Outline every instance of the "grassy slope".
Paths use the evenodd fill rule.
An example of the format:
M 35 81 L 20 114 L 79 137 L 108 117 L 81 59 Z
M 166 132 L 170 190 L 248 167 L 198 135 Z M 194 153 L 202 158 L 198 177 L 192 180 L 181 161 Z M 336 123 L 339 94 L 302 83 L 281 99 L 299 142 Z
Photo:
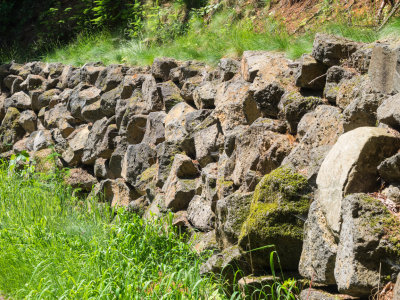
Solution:
M 221 285 L 207 277 L 201 278 L 199 274 L 199 265 L 204 259 L 190 250 L 190 246 L 174 232 L 161 224 L 151 224 L 145 222 L 137 216 L 121 213 L 117 221 L 110 223 L 111 211 L 97 209 L 87 212 L 88 203 L 72 196 L 71 191 L 54 178 L 32 177 L 28 179 L 16 174 L 10 175 L 3 163 L 0 167 L 0 291 L 16 299 L 22 298 L 43 299 L 168 299 L 205 299 L 212 296 L 224 298 L 221 292 Z
M 212 22 L 207 25 L 194 21 L 185 35 L 160 45 L 152 45 L 148 46 L 140 40 L 134 40 L 128 41 L 120 40 L 111 34 L 106 32 L 95 34 L 82 34 L 72 43 L 64 47 L 58 48 L 44 57 L 45 62 L 61 62 L 79 66 L 90 61 L 101 61 L 106 64 L 117 63 L 125 63 L 133 65 L 142 65 L 151 64 L 154 58 L 163 56 L 172 57 L 183 60 L 196 60 L 203 61 L 215 66 L 221 57 L 239 57 L 244 50 L 265 50 L 286 52 L 288 57 L 295 58 L 311 51 L 314 34 L 317 31 L 331 33 L 347 37 L 356 41 L 369 42 L 392 35 L 400 37 L 400 19 L 395 20 L 380 32 L 370 28 L 353 27 L 334 23 L 325 24 L 306 34 L 295 36 L 288 34 L 284 26 L 271 22 L 265 22 L 263 31 L 255 30 L 250 20 L 242 20 L 233 24 L 228 24 L 229 16 L 225 13 L 215 16 Z

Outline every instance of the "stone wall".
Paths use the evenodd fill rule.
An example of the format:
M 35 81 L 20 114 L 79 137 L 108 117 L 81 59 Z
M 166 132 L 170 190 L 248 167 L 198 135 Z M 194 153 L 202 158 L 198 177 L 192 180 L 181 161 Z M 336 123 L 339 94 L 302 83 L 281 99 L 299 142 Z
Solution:
M 301 275 L 321 284 L 336 284 L 340 292 L 358 296 L 368 295 L 381 281 L 394 280 L 400 269 L 398 204 L 400 199 L 400 156 L 396 154 L 399 149 L 400 108 L 399 49 L 395 41 L 367 45 L 332 36 L 317 34 L 312 55 L 304 55 L 296 61 L 289 60 L 283 54 L 260 51 L 244 51 L 241 61 L 224 57 L 216 68 L 192 61 L 182 62 L 167 58 L 156 59 L 151 67 L 131 67 L 123 65 L 104 66 L 100 63 L 89 63 L 80 68 L 56 63 L 36 63 L 0 65 L 0 153 L 5 158 L 23 151 L 28 151 L 41 171 L 49 171 L 44 159 L 55 150 L 61 154 L 57 165 L 70 168 L 66 182 L 87 192 L 96 194 L 113 206 L 122 206 L 147 218 L 157 217 L 168 211 L 175 212 L 174 224 L 191 233 L 196 232 L 194 244 L 197 250 L 213 249 L 217 252 L 202 268 L 202 272 L 222 272 L 232 280 L 233 268 L 241 267 L 244 275 L 269 273 L 269 253 L 274 249 L 278 250 L 282 267 L 288 271 L 300 271 Z

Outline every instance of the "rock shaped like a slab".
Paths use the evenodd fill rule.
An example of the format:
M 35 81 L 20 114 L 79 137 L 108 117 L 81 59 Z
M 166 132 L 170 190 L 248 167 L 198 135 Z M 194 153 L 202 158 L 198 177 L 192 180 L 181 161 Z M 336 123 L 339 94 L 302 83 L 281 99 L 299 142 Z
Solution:
M 323 162 L 319 171 L 316 182 L 318 187 L 317 196 L 327 220 L 328 226 L 337 234 L 339 233 L 341 216 L 340 209 L 342 201 L 345 195 L 358 192 L 367 192 L 374 191 L 378 183 L 378 175 L 377 166 L 386 158 L 396 153 L 400 145 L 399 139 L 390 134 L 386 129 L 373 127 L 359 127 L 340 136 L 337 142 L 330 151 Z
M 341 228 L 334 273 L 339 292 L 349 294 L 354 296 L 367 297 L 375 291 L 384 279 L 396 273 L 400 265 L 400 257 L 399 253 L 400 245 L 400 221 L 398 216 L 389 211 L 387 207 L 379 200 L 365 194 L 360 193 L 347 196 L 343 199 L 341 208 L 342 220 Z
M 296 77 L 296 84 L 298 87 L 312 89 L 317 90 L 321 90 L 325 87 L 327 66 L 317 61 L 310 55 L 306 54 L 301 57 L 299 66 Z
M 376 45 L 373 49 L 370 63 L 368 73 L 370 79 L 373 87 L 375 91 L 385 94 L 389 94 L 396 93 L 400 91 L 400 76 L 397 65 L 398 64 L 399 54 L 397 50 L 391 49 L 387 46 L 381 45 Z
M 305 223 L 304 234 L 303 247 L 299 265 L 299 272 L 302 276 L 311 280 L 316 283 L 335 284 L 334 272 L 337 249 L 337 244 L 334 236 L 327 225 L 325 217 L 321 210 L 319 201 L 313 201 L 310 207 L 307 220 Z

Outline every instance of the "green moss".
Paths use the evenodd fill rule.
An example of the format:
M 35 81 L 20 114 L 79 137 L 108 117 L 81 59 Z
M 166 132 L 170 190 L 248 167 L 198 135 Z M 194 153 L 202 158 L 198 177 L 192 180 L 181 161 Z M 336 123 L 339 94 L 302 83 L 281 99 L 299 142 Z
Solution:
M 307 213 L 309 206 L 309 199 L 306 193 L 307 181 L 305 177 L 285 167 L 281 167 L 264 176 L 257 186 L 255 190 L 250 208 L 250 213 L 242 227 L 239 239 L 242 240 L 252 239 L 251 244 L 256 247 L 265 244 L 264 242 L 284 237 L 301 240 L 303 233 L 303 223 L 295 216 Z
M 157 174 L 158 170 L 158 165 L 156 164 L 154 164 L 148 168 L 139 175 L 139 180 L 143 182 L 146 182 L 154 179 Z

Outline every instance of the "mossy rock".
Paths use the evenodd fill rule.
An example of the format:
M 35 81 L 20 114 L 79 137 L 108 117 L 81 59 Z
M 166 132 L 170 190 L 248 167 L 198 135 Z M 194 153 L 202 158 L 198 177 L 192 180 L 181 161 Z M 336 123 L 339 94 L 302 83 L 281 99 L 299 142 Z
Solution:
M 15 144 L 18 140 L 22 138 L 25 132 L 25 131 L 19 123 L 20 112 L 15 107 L 9 107 L 3 120 L 0 127 L 0 151 L 3 152 L 10 150 L 13 144 Z
M 250 212 L 246 220 L 242 226 L 239 241 L 240 246 L 244 249 L 248 250 L 252 250 L 252 263 L 261 269 L 269 271 L 269 255 L 273 250 L 277 250 L 282 267 L 287 270 L 297 270 L 302 247 L 303 231 L 304 224 L 300 216 L 307 214 L 309 208 L 310 198 L 307 179 L 303 176 L 286 167 L 281 167 L 264 176 L 257 186 L 254 193 L 250 207 Z M 269 245 L 275 245 L 275 247 L 266 248 L 258 250 L 253 250 Z

